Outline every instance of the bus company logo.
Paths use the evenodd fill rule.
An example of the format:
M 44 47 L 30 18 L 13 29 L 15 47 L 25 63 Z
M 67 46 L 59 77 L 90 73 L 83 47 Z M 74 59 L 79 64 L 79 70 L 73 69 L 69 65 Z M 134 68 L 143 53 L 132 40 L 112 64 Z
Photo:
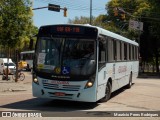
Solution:
M 119 66 L 118 71 L 118 73 L 122 73 L 127 71 L 127 66 Z

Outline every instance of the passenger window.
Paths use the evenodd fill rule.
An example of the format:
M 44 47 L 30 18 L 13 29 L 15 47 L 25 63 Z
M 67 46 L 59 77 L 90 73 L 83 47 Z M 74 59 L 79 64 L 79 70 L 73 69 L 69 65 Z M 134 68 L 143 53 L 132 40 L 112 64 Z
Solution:
M 121 59 L 121 41 L 117 41 L 117 60 L 120 61 Z
M 115 40 L 113 40 L 113 45 L 114 57 L 113 56 L 114 60 L 117 60 L 117 41 Z
M 106 47 L 107 43 L 106 39 L 101 40 L 103 39 L 101 39 L 99 42 L 99 68 L 103 66 L 106 62 L 107 56 L 106 51 Z
M 112 62 L 114 60 L 113 49 L 113 41 L 110 37 L 108 40 L 107 50 L 108 52 L 108 62 Z
M 127 60 L 127 45 L 128 44 L 124 43 L 124 60 Z

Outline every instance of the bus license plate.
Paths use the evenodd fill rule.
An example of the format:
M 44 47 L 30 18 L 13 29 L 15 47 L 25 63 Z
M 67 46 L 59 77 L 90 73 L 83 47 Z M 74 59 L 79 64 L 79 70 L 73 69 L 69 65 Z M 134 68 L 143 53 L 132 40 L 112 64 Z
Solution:
M 65 96 L 65 93 L 60 92 L 56 92 L 55 95 L 56 96 Z

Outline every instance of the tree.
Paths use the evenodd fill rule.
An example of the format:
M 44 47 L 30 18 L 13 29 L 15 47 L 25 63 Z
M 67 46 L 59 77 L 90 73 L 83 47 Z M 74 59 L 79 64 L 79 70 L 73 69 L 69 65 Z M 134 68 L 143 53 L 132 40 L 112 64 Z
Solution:
M 72 20 L 70 19 L 69 18 L 68 23 L 77 24 L 89 24 L 90 22 L 90 18 L 88 17 L 83 16 L 79 17 L 74 17 L 76 18 Z M 95 18 L 96 17 L 92 17 L 93 22 Z
M 94 19 L 93 24 L 94 25 L 99 26 L 103 28 L 122 35 L 129 38 L 137 41 L 140 45 L 140 54 L 142 58 L 143 63 L 149 62 L 155 64 L 156 64 L 156 71 L 159 72 L 159 68 L 160 60 L 159 55 L 160 57 L 160 13 L 160 2 L 157 0 L 110 0 L 106 5 L 107 14 L 101 15 L 100 15 Z M 130 19 L 143 22 L 143 30 L 142 32 L 135 30 L 129 29 L 129 21 Z M 84 18 L 83 20 L 82 16 L 80 20 L 78 17 L 76 19 L 71 22 L 74 23 L 84 23 Z
M 159 1 L 155 0 L 152 1 L 150 0 L 112 0 L 107 4 L 106 5 L 106 9 L 108 12 L 108 14 L 107 14 L 110 19 L 110 21 L 114 22 L 117 28 L 122 28 L 119 26 L 121 26 L 126 23 L 127 24 L 130 18 L 131 19 L 143 22 L 144 26 L 144 28 L 139 41 L 138 38 L 140 32 L 135 30 L 131 30 L 127 28 L 129 27 L 124 27 L 125 33 L 127 34 L 122 34 L 126 36 L 126 37 L 133 38 L 137 38 L 137 41 L 140 42 L 140 52 L 143 62 L 151 62 L 155 61 L 157 70 L 158 73 L 159 71 L 159 65 L 160 45 L 160 25 L 159 21 L 160 19 L 160 15 L 158 18 L 157 13 L 159 13 L 160 11 L 160 5 Z M 116 16 L 114 16 L 114 9 L 117 8 L 118 8 L 118 15 Z M 126 14 L 125 19 L 121 19 L 121 16 L 119 16 L 123 13 L 125 13 Z
M 118 33 L 119 32 L 114 22 L 110 20 L 109 16 L 107 15 L 98 15 L 100 16 L 96 17 L 93 23 L 95 26 L 98 26 L 113 32 Z
M 151 25 L 150 25 L 149 29 L 152 37 L 152 45 L 155 46 L 151 48 L 153 48 L 153 57 L 155 58 L 156 70 L 158 72 L 159 72 L 160 58 L 159 59 L 160 55 L 160 21 L 159 23 L 160 19 L 160 14 L 156 14 L 159 13 L 160 13 L 160 4 L 158 0 L 153 0 L 148 2 L 154 6 L 150 9 L 150 10 L 149 14 L 150 18 L 153 18 L 149 20 L 151 21 L 149 21 Z
M 4 46 L 6 46 L 10 48 L 13 48 L 21 46 L 22 41 L 29 39 L 29 37 L 32 33 L 31 34 L 31 30 L 33 27 L 32 16 L 33 16 L 31 8 L 32 4 L 29 0 L 1 0 L 0 3 L 0 15 L 1 13 L 0 22 L 0 35 L 1 33 L 0 40 L 0 44 Z

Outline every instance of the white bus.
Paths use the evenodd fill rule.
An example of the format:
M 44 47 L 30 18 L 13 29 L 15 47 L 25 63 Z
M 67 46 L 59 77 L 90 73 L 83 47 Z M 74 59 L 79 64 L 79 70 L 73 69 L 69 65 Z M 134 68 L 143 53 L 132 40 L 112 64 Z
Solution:
M 32 84 L 33 92 L 33 96 L 38 97 L 45 98 L 49 98 L 62 100 L 81 101 L 90 102 L 103 101 L 107 101 L 110 97 L 112 92 L 113 92 L 124 86 L 130 88 L 132 84 L 132 80 L 138 75 L 139 64 L 138 59 L 138 43 L 135 42 L 119 35 L 104 29 L 97 27 L 89 25 L 81 25 L 62 24 L 56 25 L 44 26 L 40 27 L 38 35 L 35 51 L 35 60 L 33 66 L 33 80 Z
M 20 53 L 20 61 L 21 67 L 27 70 L 31 70 L 33 68 L 33 64 L 34 54 L 35 53 L 33 49 L 32 51 L 24 51 Z

